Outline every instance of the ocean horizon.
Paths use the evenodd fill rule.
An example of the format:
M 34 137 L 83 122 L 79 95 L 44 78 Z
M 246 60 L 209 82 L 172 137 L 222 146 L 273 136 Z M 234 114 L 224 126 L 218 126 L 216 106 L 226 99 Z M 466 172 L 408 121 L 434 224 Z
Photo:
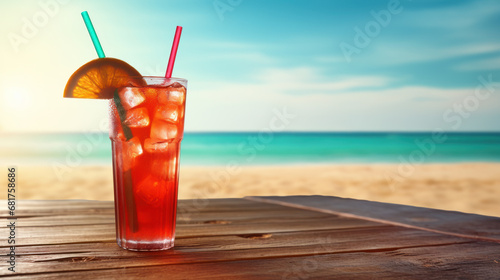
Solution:
M 446 132 L 439 134 L 428 132 L 288 132 L 270 133 L 248 132 L 186 132 L 181 147 L 181 165 L 205 166 L 235 164 L 242 165 L 287 165 L 310 164 L 355 164 L 378 163 L 410 163 L 415 164 L 428 163 L 481 162 L 500 162 L 500 132 Z M 52 165 L 56 164 L 75 165 L 111 165 L 111 145 L 107 133 L 29 133 L 5 134 L 0 139 L 0 161 L 2 165 Z

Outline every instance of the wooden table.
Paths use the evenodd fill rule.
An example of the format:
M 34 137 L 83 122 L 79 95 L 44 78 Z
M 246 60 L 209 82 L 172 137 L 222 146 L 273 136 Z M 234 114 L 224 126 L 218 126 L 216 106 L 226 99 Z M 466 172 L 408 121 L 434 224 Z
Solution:
M 9 276 L 14 279 L 251 279 L 362 279 L 366 278 L 425 279 L 459 278 L 464 279 L 500 279 L 500 218 L 374 202 L 321 196 L 290 196 L 286 197 L 252 197 L 237 199 L 184 200 L 179 203 L 177 235 L 174 249 L 160 252 L 130 252 L 116 246 L 115 237 L 113 203 L 98 201 L 18 201 L 16 228 L 16 273 L 9 272 L 5 259 L 9 249 L 4 239 L 10 232 L 3 225 L 0 232 L 2 239 L 0 276 Z M 6 225 L 9 216 L 4 206 L 0 213 Z

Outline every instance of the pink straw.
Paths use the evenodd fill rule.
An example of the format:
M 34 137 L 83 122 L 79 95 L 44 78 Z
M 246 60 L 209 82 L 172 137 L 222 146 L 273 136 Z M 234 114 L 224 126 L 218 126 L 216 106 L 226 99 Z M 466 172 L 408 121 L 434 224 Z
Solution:
M 167 78 L 171 78 L 174 64 L 178 47 L 182 30 L 182 28 L 181 26 L 177 26 L 172 47 L 168 64 L 165 76 Z

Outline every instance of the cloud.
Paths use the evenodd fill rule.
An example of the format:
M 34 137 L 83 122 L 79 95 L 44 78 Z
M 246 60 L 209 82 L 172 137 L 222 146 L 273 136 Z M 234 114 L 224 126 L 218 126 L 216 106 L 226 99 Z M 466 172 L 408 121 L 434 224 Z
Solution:
M 290 69 L 270 68 L 263 71 L 257 76 L 258 84 L 266 84 L 266 90 L 271 90 L 274 92 L 291 93 L 295 94 L 299 93 L 308 94 L 320 92 L 327 93 L 334 93 L 343 90 L 351 90 L 359 88 L 374 87 L 379 87 L 386 86 L 392 78 L 381 76 L 347 76 L 334 78 L 325 76 L 319 69 L 311 67 L 299 67 Z
M 233 130 L 256 131 L 266 128 L 275 110 L 286 108 L 287 112 L 296 116 L 286 129 L 294 131 L 395 131 L 432 130 L 438 128 L 451 130 L 451 124 L 443 119 L 443 114 L 448 110 L 454 110 L 454 104 L 462 104 L 474 94 L 474 88 L 465 88 L 445 89 L 433 87 L 421 87 L 409 86 L 394 88 L 381 87 L 375 88 L 363 88 L 358 85 L 375 84 L 388 84 L 389 79 L 381 77 L 348 77 L 331 82 L 315 68 L 276 69 L 265 70 L 256 83 L 240 83 L 234 82 L 203 84 L 191 89 L 191 98 L 188 102 L 188 111 L 191 115 L 186 124 L 186 129 L 193 131 Z M 500 130 L 498 122 L 492 121 L 500 117 L 500 94 L 493 94 L 486 100 L 480 100 L 478 107 L 457 130 Z M 296 91 L 302 94 L 289 94 Z
M 380 42 L 376 47 L 374 45 L 375 53 L 365 59 L 382 64 L 395 65 L 418 62 L 423 62 L 436 61 L 474 55 L 493 53 L 500 51 L 500 43 L 480 43 L 456 45 L 451 44 L 447 45 L 434 42 L 427 42 L 423 43 L 419 40 L 405 41 L 388 41 Z
M 472 61 L 459 64 L 455 67 L 456 70 L 465 71 L 474 71 L 491 70 L 495 70 L 500 69 L 500 56 L 496 57 Z
M 406 24 L 417 27 L 423 27 L 425 28 L 455 30 L 469 28 L 477 25 L 489 17 L 497 15 L 500 11 L 500 7 L 497 0 L 484 0 L 482 1 L 473 1 L 460 3 L 459 1 L 453 2 L 453 6 L 447 6 L 436 8 L 434 7 L 421 10 L 404 11 Z

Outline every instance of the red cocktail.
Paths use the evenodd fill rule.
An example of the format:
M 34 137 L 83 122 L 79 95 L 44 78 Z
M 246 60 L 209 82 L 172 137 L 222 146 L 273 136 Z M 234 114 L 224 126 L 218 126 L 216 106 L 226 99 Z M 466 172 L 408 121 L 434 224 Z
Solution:
M 117 242 L 123 248 L 133 250 L 161 250 L 171 248 L 174 244 L 180 147 L 184 128 L 184 117 L 187 81 L 182 79 L 158 77 L 144 77 L 140 84 L 119 88 L 110 102 L 110 117 L 111 121 L 110 138 L 112 142 Z

